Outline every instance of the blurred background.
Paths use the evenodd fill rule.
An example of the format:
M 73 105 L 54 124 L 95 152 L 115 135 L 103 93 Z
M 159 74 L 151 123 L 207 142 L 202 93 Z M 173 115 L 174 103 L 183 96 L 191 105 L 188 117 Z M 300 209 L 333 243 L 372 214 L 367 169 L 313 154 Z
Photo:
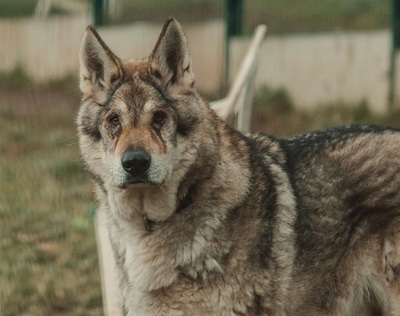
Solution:
M 400 126 L 398 70 L 399 24 L 400 1 L 392 0 L 97 0 L 0 0 L 0 315 L 102 315 L 102 301 L 96 244 L 92 218 L 96 208 L 91 182 L 80 161 L 74 120 L 79 106 L 78 73 L 78 50 L 82 34 L 88 24 L 94 24 L 105 41 L 115 53 L 123 59 L 131 57 L 142 58 L 150 54 L 165 20 L 172 14 L 180 21 L 188 37 L 198 88 L 207 100 L 214 100 L 223 96 L 235 76 L 247 48 L 254 28 L 260 23 L 268 25 L 268 33 L 260 48 L 259 63 L 254 84 L 255 93 L 251 129 L 282 136 L 345 123 L 374 123 Z

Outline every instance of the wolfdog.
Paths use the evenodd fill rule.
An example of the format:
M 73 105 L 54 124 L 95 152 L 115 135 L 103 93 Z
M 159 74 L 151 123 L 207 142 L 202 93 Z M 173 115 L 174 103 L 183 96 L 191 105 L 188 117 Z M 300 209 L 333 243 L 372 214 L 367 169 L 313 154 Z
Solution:
M 312 132 L 300 136 L 280 139 L 259 133 L 244 135 L 221 120 L 196 91 L 187 40 L 181 27 L 173 17 L 165 25 L 150 57 L 142 60 L 132 59 L 122 62 L 105 44 L 93 27 L 88 27 L 83 37 L 80 50 L 80 85 L 82 101 L 77 121 L 82 157 L 95 182 L 100 211 L 104 213 L 119 277 L 121 294 L 125 311 L 132 315 L 400 315 L 400 129 L 366 125 L 353 125 Z

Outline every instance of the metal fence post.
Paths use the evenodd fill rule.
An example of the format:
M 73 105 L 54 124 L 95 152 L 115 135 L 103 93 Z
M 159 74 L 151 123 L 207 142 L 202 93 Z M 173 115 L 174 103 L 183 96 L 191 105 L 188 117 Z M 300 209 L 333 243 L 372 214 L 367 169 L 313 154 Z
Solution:
M 391 0 L 391 35 L 392 41 L 390 57 L 389 82 L 388 105 L 388 109 L 393 109 L 396 102 L 395 98 L 396 90 L 396 72 L 397 66 L 396 59 L 397 51 L 400 47 L 400 0 Z
M 229 72 L 230 50 L 230 37 L 240 35 L 242 32 L 243 8 L 243 0 L 225 0 L 225 54 L 224 77 L 224 83 L 226 87 L 228 85 L 229 77 Z
M 93 0 L 93 22 L 94 26 L 100 26 L 104 25 L 105 16 L 104 11 L 105 13 L 105 0 Z

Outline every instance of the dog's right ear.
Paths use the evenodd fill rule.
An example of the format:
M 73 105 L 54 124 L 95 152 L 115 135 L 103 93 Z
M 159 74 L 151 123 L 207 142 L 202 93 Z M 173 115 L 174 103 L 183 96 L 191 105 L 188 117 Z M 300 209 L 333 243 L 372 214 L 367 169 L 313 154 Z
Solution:
M 182 28 L 175 18 L 171 17 L 165 23 L 156 45 L 149 59 L 149 73 L 157 80 L 161 81 L 163 85 L 173 93 L 179 93 L 193 89 L 194 85 L 194 76 L 192 68 L 192 64 L 188 46 L 188 42 Z
M 81 42 L 79 55 L 80 65 L 80 89 L 83 95 L 83 98 L 90 98 L 94 100 L 94 102 L 101 104 L 105 102 L 108 96 L 110 90 L 123 76 L 121 61 L 112 52 L 107 46 L 96 31 L 93 26 L 88 26 L 84 34 Z

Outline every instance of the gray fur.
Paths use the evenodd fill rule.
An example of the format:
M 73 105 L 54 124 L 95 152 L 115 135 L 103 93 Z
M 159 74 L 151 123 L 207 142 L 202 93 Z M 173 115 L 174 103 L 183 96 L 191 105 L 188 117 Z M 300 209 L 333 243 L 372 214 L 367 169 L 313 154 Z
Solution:
M 94 177 L 102 212 L 106 214 L 108 228 L 120 279 L 122 297 L 127 315 L 400 315 L 400 130 L 374 126 L 348 126 L 282 139 L 260 134 L 243 135 L 230 127 L 217 117 L 195 90 L 187 41 L 179 24 L 172 17 L 166 23 L 154 50 L 148 60 L 129 60 L 122 63 L 104 44 L 93 28 L 86 30 L 81 49 L 81 85 L 83 99 L 77 122 L 82 156 L 88 170 Z M 126 149 L 142 147 L 151 155 L 151 165 L 143 183 L 133 185 L 130 177 L 121 167 L 121 157 Z M 167 118 L 159 124 L 153 119 L 160 110 Z

